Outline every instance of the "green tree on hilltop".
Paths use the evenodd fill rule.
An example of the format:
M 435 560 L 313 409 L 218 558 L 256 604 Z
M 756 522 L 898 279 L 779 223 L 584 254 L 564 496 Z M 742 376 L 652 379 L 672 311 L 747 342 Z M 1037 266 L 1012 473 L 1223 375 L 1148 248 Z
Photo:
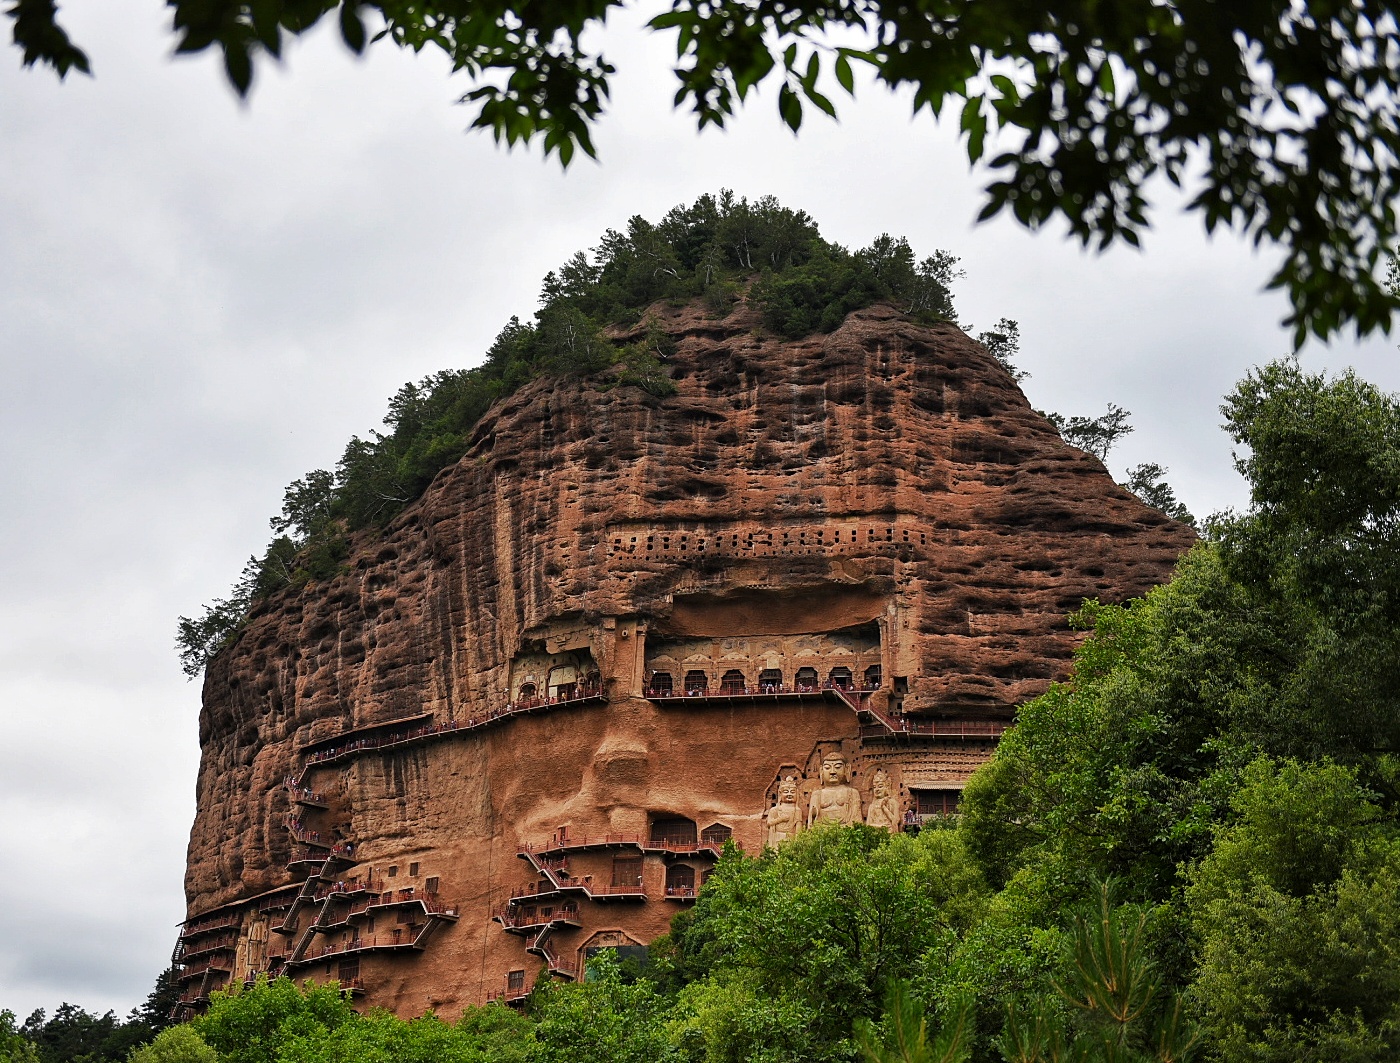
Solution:
M 37 1050 L 34 1045 L 22 1032 L 16 1022 L 16 1015 L 10 1010 L 0 1010 L 0 1063 L 41 1063 Z

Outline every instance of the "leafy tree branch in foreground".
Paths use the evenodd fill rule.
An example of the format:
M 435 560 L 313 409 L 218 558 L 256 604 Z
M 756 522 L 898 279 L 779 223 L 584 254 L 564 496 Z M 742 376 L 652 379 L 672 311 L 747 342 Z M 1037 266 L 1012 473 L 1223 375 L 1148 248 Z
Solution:
M 676 104 L 691 109 L 698 126 L 723 125 L 762 82 L 774 81 L 780 118 L 796 132 L 809 108 L 835 117 L 832 89 L 853 96 L 859 67 L 888 89 L 911 88 L 914 109 L 959 122 L 969 161 L 990 171 L 981 218 L 1007 212 L 1031 230 L 1058 219 L 1084 245 L 1139 244 L 1150 224 L 1145 188 L 1155 176 L 1184 186 L 1207 231 L 1233 227 L 1257 244 L 1277 244 L 1284 258 L 1269 284 L 1287 292 L 1295 344 L 1354 326 L 1361 335 L 1388 329 L 1396 301 L 1382 275 L 1397 244 L 1396 194 L 1400 189 L 1400 25 L 1385 0 L 1338 4 L 1273 0 L 1252 4 L 1053 0 L 1030 6 L 997 0 L 931 0 L 914 6 L 889 0 L 674 0 L 647 23 L 650 31 L 676 35 Z M 332 17 L 346 45 L 357 54 L 381 38 L 406 48 L 439 50 L 473 83 L 462 99 L 476 109 L 474 123 L 508 144 L 538 141 L 567 165 L 577 151 L 595 154 L 590 131 L 604 112 L 615 67 L 587 42 L 622 0 L 590 0 L 586 3 L 436 0 L 410 5 L 384 0 L 167 0 L 179 52 L 219 51 L 231 85 L 246 95 L 258 63 L 281 56 L 285 39 Z M 26 64 L 47 63 L 60 73 L 89 69 L 88 57 L 61 28 L 53 0 L 13 0 L 14 37 Z

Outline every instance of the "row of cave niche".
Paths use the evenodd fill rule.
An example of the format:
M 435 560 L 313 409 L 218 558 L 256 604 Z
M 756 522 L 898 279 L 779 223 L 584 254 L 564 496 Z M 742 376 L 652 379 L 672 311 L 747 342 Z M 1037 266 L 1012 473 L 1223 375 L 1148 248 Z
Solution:
M 851 668 L 840 666 L 831 668 L 824 684 L 815 668 L 808 666 L 798 668 L 793 678 L 793 687 L 787 688 L 782 669 L 766 668 L 759 672 L 755 683 L 751 684 L 740 668 L 729 669 L 719 678 L 718 691 L 720 695 L 739 694 L 755 691 L 769 693 L 794 691 L 799 692 L 817 691 L 824 686 L 847 690 L 877 690 L 882 682 L 880 665 L 871 665 L 864 671 L 859 688 Z M 685 672 L 681 692 L 696 697 L 710 692 L 710 676 L 703 669 Z M 678 693 L 671 672 L 653 671 L 648 684 L 648 695 L 653 696 L 666 696 Z

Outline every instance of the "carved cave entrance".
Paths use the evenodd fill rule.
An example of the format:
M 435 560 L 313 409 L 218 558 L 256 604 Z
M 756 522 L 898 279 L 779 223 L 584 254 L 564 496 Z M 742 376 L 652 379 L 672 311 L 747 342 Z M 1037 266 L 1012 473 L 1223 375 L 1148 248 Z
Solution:
M 910 789 L 915 802 L 915 810 L 919 816 L 943 816 L 957 813 L 962 794 L 961 789 Z
M 650 840 L 657 844 L 695 845 L 697 839 L 697 825 L 691 819 L 675 816 L 655 816 L 652 821 L 650 831 Z
M 674 695 L 679 684 L 687 695 L 696 696 L 716 692 L 730 696 L 752 691 L 761 693 L 810 692 L 829 684 L 846 690 L 879 688 L 882 678 L 880 624 L 871 622 L 836 631 L 783 635 L 742 635 L 711 637 L 647 638 L 644 676 L 647 691 L 662 696 Z
M 564 701 L 595 695 L 601 688 L 599 670 L 588 649 L 574 649 L 549 653 L 539 643 L 529 645 L 512 660 L 510 671 L 510 694 L 512 702 L 528 704 L 542 701 Z
M 623 855 L 613 857 L 611 886 L 616 887 L 640 887 L 642 881 L 643 861 L 641 856 Z
M 715 823 L 705 828 L 700 836 L 703 843 L 721 846 L 732 837 L 732 829 L 726 825 Z
M 680 895 L 684 896 L 693 895 L 696 888 L 696 872 L 693 867 L 683 864 L 673 864 L 666 870 L 665 889 L 668 896 Z

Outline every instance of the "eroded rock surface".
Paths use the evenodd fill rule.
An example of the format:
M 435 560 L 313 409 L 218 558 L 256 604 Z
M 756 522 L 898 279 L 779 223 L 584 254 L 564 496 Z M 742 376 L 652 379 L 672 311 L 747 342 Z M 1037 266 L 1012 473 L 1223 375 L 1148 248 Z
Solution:
M 479 424 L 472 449 L 383 533 L 360 535 L 343 576 L 260 604 L 236 642 L 207 668 L 200 731 L 203 754 L 186 883 L 191 918 L 183 942 L 187 998 L 266 969 L 361 983 L 368 1002 L 409 1014 L 528 991 L 541 966 L 569 978 L 590 948 L 646 943 L 691 896 L 725 835 L 755 852 L 785 777 L 795 778 L 805 814 L 825 756 L 839 750 L 866 809 L 877 769 L 907 818 L 944 812 L 1019 705 L 1065 675 L 1077 638 L 1064 619 L 1085 598 L 1125 600 L 1164 580 L 1194 535 L 1114 484 L 1098 460 L 1064 444 L 994 359 L 952 326 L 919 327 L 888 306 L 854 313 L 837 332 L 790 343 L 768 338 L 745 308 L 718 322 L 694 308 L 657 310 L 678 347 L 669 361 L 679 393 L 659 399 L 631 386 L 538 380 L 503 402 Z

